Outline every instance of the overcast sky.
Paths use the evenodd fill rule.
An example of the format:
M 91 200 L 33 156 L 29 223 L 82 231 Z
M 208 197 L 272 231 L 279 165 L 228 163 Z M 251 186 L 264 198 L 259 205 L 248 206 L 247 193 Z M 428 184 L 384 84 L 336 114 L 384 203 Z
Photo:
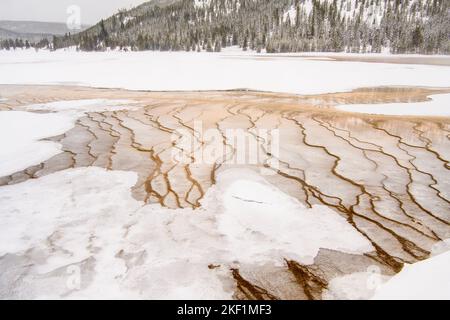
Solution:
M 0 20 L 28 20 L 39 21 L 62 22 L 66 22 L 69 15 L 66 10 L 72 5 L 77 5 L 81 10 L 81 24 L 93 24 L 102 18 L 106 18 L 116 12 L 121 8 L 129 8 L 149 0 L 0 0 Z

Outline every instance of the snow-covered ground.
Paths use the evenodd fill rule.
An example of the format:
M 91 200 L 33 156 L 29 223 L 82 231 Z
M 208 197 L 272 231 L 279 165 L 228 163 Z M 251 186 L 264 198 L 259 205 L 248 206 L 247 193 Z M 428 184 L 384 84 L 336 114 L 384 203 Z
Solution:
M 430 95 L 428 101 L 409 103 L 398 103 L 376 104 L 351 104 L 338 106 L 338 109 L 346 111 L 373 114 L 398 115 L 432 116 L 450 116 L 450 94 L 441 94 L 439 95 Z
M 235 50 L 230 50 L 223 53 L 169 52 L 88 52 L 64 51 L 51 52 L 43 50 L 37 52 L 30 50 L 18 50 L 16 51 L 0 51 L 0 84 L 74 84 L 98 87 L 123 88 L 137 90 L 222 90 L 243 88 L 266 91 L 300 94 L 315 94 L 346 91 L 363 87 L 386 86 L 413 86 L 450 87 L 450 66 L 441 66 L 333 61 L 303 57 L 295 57 L 287 55 L 260 55 L 256 59 L 253 53 L 239 53 Z
M 383 284 L 377 289 L 375 294 L 372 298 L 376 300 L 396 300 L 400 299 L 405 300 L 450 300 L 450 251 L 449 251 L 412 265 L 406 265 L 402 271 L 387 282 Z
M 382 275 L 377 267 L 373 266 L 368 268 L 366 272 L 355 273 L 332 279 L 327 290 L 323 294 L 323 299 L 363 299 L 386 300 L 450 300 L 450 253 L 449 249 L 450 241 L 446 240 L 437 244 L 443 246 L 441 251 L 433 252 L 433 256 L 429 259 L 411 265 L 407 263 L 401 272 L 391 278 Z
M 83 100 L 75 100 L 57 101 L 48 103 L 23 106 L 25 110 L 64 112 L 72 112 L 78 114 L 82 114 L 86 112 L 116 111 L 126 109 L 135 109 L 129 105 L 135 103 L 135 101 L 129 100 L 119 100 L 97 99 L 87 99 Z
M 50 141 L 39 141 L 42 139 L 62 134 L 71 129 L 74 124 L 74 119 L 70 116 L 59 114 L 41 114 L 17 111 L 0 111 L 0 176 L 6 176 L 40 163 L 61 152 L 58 144 Z

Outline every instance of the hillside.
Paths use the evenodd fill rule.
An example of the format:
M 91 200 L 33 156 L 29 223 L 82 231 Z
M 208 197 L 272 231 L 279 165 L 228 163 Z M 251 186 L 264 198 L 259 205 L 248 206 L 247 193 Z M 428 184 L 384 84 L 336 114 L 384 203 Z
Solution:
M 278 0 L 154 0 L 130 10 L 120 12 L 77 35 L 58 38 L 54 44 L 55 48 L 76 46 L 83 50 L 103 50 L 107 48 L 129 48 L 133 50 L 192 51 L 220 51 L 222 47 L 237 45 L 244 49 L 273 52 L 323 51 L 328 52 L 344 51 L 351 52 L 378 52 L 389 50 L 393 53 L 411 53 L 444 54 L 450 53 L 450 20 L 449 1 L 444 0 Z

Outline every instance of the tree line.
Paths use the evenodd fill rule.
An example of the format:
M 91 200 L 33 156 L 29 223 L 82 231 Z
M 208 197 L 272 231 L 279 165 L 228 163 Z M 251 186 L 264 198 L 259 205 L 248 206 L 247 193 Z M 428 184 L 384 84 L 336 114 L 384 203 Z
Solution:
M 34 48 L 36 49 L 51 48 L 51 42 L 47 39 L 46 38 L 41 40 L 37 42 L 32 42 L 28 40 L 24 40 L 20 38 L 14 38 L 16 39 L 8 38 L 10 39 L 6 39 L 0 40 L 0 50 L 5 50 L 26 49 Z
M 54 38 L 53 45 L 54 49 L 72 46 L 88 51 L 112 49 L 133 50 L 188 51 L 221 51 L 223 47 L 238 46 L 244 50 L 266 51 L 270 53 L 283 52 L 317 51 L 330 52 L 380 52 L 387 49 L 392 53 L 450 54 L 450 12 L 448 0 L 363 0 L 357 1 L 345 0 L 212 0 L 206 1 L 180 0 L 164 5 L 151 3 L 128 11 L 121 11 L 87 30 L 78 34 Z

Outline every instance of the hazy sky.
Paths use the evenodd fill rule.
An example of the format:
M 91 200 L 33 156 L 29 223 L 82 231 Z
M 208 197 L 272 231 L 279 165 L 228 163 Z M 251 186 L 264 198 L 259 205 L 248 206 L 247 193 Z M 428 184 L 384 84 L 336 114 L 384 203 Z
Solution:
M 81 24 L 93 24 L 102 18 L 107 17 L 116 12 L 121 8 L 129 8 L 149 0 L 0 0 L 0 20 L 30 20 L 39 21 L 66 22 L 69 15 L 66 10 L 72 5 L 78 6 L 81 10 Z

